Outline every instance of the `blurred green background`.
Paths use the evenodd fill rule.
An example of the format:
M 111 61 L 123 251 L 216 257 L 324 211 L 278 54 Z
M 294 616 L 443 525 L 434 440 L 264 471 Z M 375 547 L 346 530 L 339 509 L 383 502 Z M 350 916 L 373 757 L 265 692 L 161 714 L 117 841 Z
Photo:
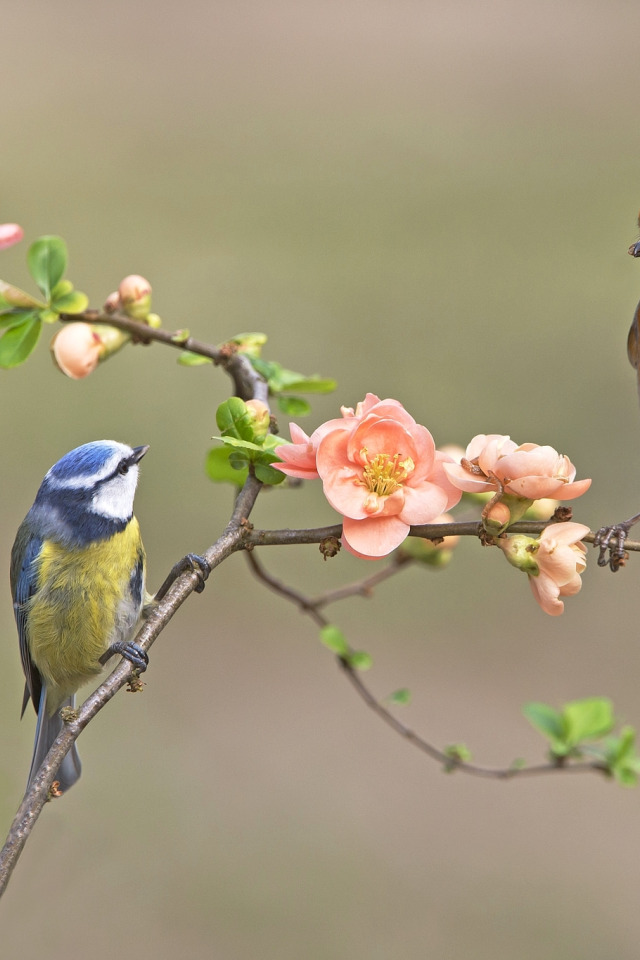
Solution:
M 0 220 L 23 223 L 29 242 L 42 233 L 60 233 L 70 244 L 70 278 L 98 307 L 126 273 L 147 275 L 164 323 L 215 343 L 246 329 L 269 333 L 266 355 L 300 371 L 337 377 L 338 393 L 315 401 L 309 429 L 371 392 L 399 399 L 442 445 L 489 431 L 556 446 L 595 482 L 576 509 L 576 518 L 596 527 L 639 510 L 640 418 L 624 341 L 640 288 L 639 266 L 626 255 L 640 201 L 640 138 L 635 87 L 640 6 L 621 0 L 546 2 L 417 0 L 136 3 L 4 3 Z M 119 696 L 82 736 L 83 780 L 67 797 L 45 810 L 2 903 L 3 957 L 188 958 L 479 960 L 636 960 L 640 928 L 637 906 L 640 794 L 591 777 L 557 777 L 503 784 L 446 775 L 390 732 L 357 700 L 305 618 L 255 583 L 237 555 L 183 608 L 154 648 L 143 697 Z M 543 746 L 520 714 L 522 702 L 609 695 L 623 720 L 640 726 L 637 561 L 615 578 L 590 564 L 583 591 L 556 620 L 539 611 L 524 579 L 498 555 L 469 540 L 444 573 L 411 572 L 381 587 L 375 597 L 334 607 L 334 620 L 375 659 L 369 681 L 379 697 L 408 684 L 414 696 L 402 719 L 439 744 L 465 740 L 481 764 L 541 759 Z M 96 437 L 150 444 L 137 499 L 153 587 L 180 555 L 212 544 L 228 517 L 231 493 L 206 481 L 202 465 L 227 380 L 211 368 L 181 369 L 166 348 L 129 348 L 84 382 L 72 383 L 54 370 L 44 341 L 28 365 L 0 376 L 2 578 L 14 535 L 47 468 L 69 448 Z M 18 722 L 22 679 L 8 588 L 1 606 L 0 816 L 5 830 L 21 797 L 30 759 L 34 717 Z M 314 546 L 263 552 L 273 572 L 315 592 L 373 569 L 347 556 L 324 565 Z M 254 518 L 263 527 L 335 522 L 317 486 L 263 496 Z M 26 286 L 25 243 L 0 254 L 0 276 Z

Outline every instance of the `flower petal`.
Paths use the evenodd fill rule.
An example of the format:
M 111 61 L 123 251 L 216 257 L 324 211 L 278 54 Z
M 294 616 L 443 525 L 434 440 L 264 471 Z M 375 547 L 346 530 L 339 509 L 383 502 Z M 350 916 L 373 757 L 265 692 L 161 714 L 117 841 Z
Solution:
M 496 490 L 495 484 L 485 481 L 480 477 L 476 477 L 458 463 L 443 463 L 443 468 L 450 482 L 460 491 L 472 493 L 491 492 Z
M 23 238 L 24 234 L 23 230 L 18 224 L 12 223 L 0 224 L 0 250 L 7 248 L 19 242 Z
M 360 520 L 355 520 L 345 517 L 343 524 L 342 542 L 349 551 L 364 559 L 377 559 L 387 555 L 399 546 L 406 538 L 410 528 L 396 517 L 379 517 Z
M 448 492 L 436 484 L 425 481 L 417 487 L 406 485 L 404 489 L 404 506 L 400 514 L 401 519 L 409 525 L 414 525 L 430 523 L 438 516 L 448 509 Z
M 559 589 L 552 578 L 541 573 L 536 577 L 530 576 L 528 579 L 535 598 L 545 613 L 554 616 L 562 615 L 564 609 L 564 603 L 559 600 Z

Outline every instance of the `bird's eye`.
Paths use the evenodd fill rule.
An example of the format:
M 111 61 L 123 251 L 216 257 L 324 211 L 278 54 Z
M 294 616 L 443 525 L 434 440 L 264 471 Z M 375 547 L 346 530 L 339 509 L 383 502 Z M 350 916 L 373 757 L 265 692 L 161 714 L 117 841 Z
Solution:
M 125 462 L 120 465 L 118 469 L 118 473 L 121 475 L 126 475 L 128 472 L 129 468 L 129 464 Z

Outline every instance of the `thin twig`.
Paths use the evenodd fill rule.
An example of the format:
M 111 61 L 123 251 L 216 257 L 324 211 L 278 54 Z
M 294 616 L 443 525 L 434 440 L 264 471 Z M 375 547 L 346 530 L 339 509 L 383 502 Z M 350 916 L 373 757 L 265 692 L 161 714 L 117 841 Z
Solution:
M 195 339 L 181 331 L 171 332 L 158 328 L 154 328 L 118 313 L 112 314 L 93 309 L 88 309 L 79 314 L 60 314 L 60 320 L 64 323 L 71 323 L 80 321 L 93 324 L 104 324 L 130 333 L 134 343 L 149 344 L 155 342 L 183 351 L 187 351 L 205 357 L 226 370 L 233 379 L 237 396 L 245 400 L 253 398 L 267 402 L 268 386 L 262 377 L 256 372 L 247 356 L 237 351 L 232 343 L 226 350 Z
M 470 763 L 451 753 L 439 749 L 405 725 L 376 698 L 363 681 L 362 676 L 347 657 L 337 656 L 338 663 L 356 691 L 369 708 L 373 710 L 388 726 L 422 752 L 442 765 L 447 772 L 459 770 L 472 776 L 503 780 L 540 774 L 567 772 L 595 772 L 607 774 L 607 767 L 597 761 L 569 763 L 557 761 L 525 767 L 511 766 L 504 768 L 493 768 Z M 328 593 L 314 600 L 274 577 L 257 558 L 254 550 L 249 550 L 246 555 L 252 571 L 265 586 L 296 605 L 320 627 L 327 626 L 330 622 L 318 607 L 343 598 L 337 590 L 332 598 Z M 352 584 L 345 588 L 345 597 L 359 593 L 368 580 L 364 580 L 357 584 Z

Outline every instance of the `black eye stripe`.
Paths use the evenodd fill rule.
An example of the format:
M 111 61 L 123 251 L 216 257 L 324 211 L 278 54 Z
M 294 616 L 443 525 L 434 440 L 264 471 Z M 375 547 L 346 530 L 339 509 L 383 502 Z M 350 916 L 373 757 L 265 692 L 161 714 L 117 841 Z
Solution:
M 130 467 L 138 462 L 138 458 L 133 454 L 122 459 L 113 471 L 113 472 L 104 478 L 100 483 L 106 483 L 120 475 L 125 475 L 128 471 Z

